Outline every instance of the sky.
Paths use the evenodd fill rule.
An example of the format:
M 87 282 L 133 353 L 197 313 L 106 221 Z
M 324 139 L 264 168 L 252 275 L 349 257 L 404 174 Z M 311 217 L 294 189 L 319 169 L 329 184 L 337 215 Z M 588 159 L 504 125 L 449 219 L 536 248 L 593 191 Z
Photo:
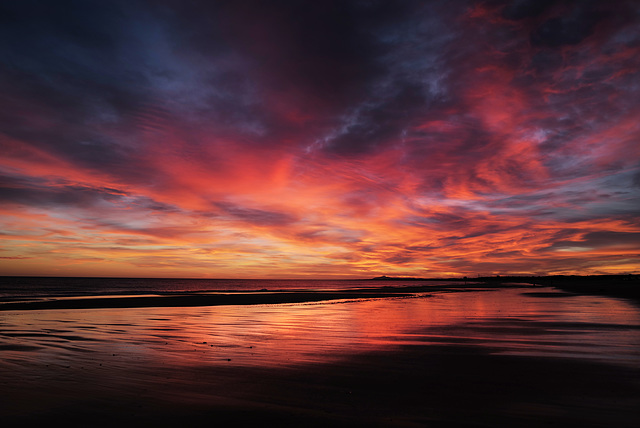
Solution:
M 377 276 L 453 277 L 482 275 L 611 274 L 640 273 L 640 1 L 250 1 L 134 0 L 118 1 L 18 0 L 0 2 L 0 275 L 225 278 L 366 278 Z

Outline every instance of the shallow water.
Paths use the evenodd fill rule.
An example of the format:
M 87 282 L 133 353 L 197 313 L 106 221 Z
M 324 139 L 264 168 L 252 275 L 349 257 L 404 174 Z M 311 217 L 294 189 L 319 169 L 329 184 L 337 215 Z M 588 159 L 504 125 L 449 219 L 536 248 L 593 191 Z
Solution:
M 395 280 L 376 281 L 366 280 L 289 280 L 217 279 L 169 279 L 147 278 L 93 278 L 35 277 L 0 277 L 0 302 L 5 302 L 26 299 L 77 296 L 93 296 L 130 295 L 164 293 L 234 291 L 281 290 L 346 290 L 354 288 L 363 288 L 383 286 L 421 285 L 430 286 L 460 284 L 465 282 L 446 281 L 427 281 L 413 280 L 409 281 Z
M 493 355 L 512 355 L 603 363 L 636 370 L 640 368 L 640 312 L 638 307 L 622 299 L 593 296 L 564 295 L 551 289 L 537 288 L 547 294 L 528 293 L 532 290 L 514 288 L 496 290 L 424 293 L 412 297 L 352 300 L 295 304 L 113 309 L 24 311 L 0 312 L 0 390 L 13 399 L 4 402 L 3 413 L 43 414 L 78 401 L 80 394 L 95 397 L 119 395 L 133 402 L 169 381 L 176 389 L 176 382 L 190 386 L 178 388 L 198 397 L 191 400 L 212 400 L 213 388 L 226 376 L 234 376 L 222 384 L 245 385 L 237 373 L 242 369 L 314 370 L 359 356 L 409 347 L 461 346 Z M 216 380 L 198 380 L 193 368 L 215 370 Z
M 461 344 L 490 348 L 491 352 L 540 356 L 547 355 L 592 359 L 614 363 L 640 365 L 640 312 L 637 307 L 621 299 L 587 296 L 538 297 L 534 294 L 528 295 L 520 289 L 495 290 L 424 294 L 411 298 L 393 298 L 271 305 L 221 306 L 213 307 L 22 311 L 0 313 L 0 357 L 3 362 L 36 369 L 43 365 L 67 365 L 93 359 L 133 359 L 145 364 L 161 361 L 165 364 L 218 364 L 282 366 L 329 362 L 349 354 L 408 344 Z

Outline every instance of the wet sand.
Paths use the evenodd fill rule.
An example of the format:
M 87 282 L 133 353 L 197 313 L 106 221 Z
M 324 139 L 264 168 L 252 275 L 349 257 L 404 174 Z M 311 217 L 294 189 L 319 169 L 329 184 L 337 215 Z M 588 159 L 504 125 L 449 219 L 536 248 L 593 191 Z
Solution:
M 492 284 L 479 283 L 475 284 L 442 286 L 404 286 L 396 287 L 392 286 L 321 291 L 317 290 L 296 290 L 287 291 L 281 290 L 212 292 L 198 293 L 168 293 L 152 295 L 94 296 L 45 298 L 20 301 L 0 302 L 0 311 L 66 309 L 132 308 L 155 307 L 184 307 L 207 306 L 273 304 L 316 302 L 334 300 L 367 299 L 397 297 L 409 297 L 417 294 L 424 295 L 434 293 L 476 291 L 483 289 L 522 288 L 523 284 Z
M 360 355 L 337 363 L 289 370 L 206 366 L 177 370 L 159 367 L 130 372 L 127 379 L 100 379 L 108 374 L 96 371 L 60 368 L 62 378 L 55 395 L 26 383 L 3 389 L 3 426 L 20 426 L 61 421 L 68 426 L 202 426 L 214 424 L 230 425 L 247 423 L 275 426 L 464 426 L 537 427 L 541 426 L 622 427 L 637 427 L 640 420 L 637 406 L 640 402 L 638 371 L 609 365 L 553 359 L 491 355 L 462 346 L 409 346 L 395 351 Z
M 638 344 L 640 326 L 636 310 L 614 299 L 560 295 L 556 298 L 523 294 L 531 290 L 509 290 L 436 294 L 427 298 L 374 299 L 355 302 L 207 308 L 149 308 L 7 311 L 1 314 L 3 341 L 0 350 L 0 411 L 4 426 L 63 423 L 67 426 L 336 426 L 537 427 L 541 426 L 640 427 L 640 358 Z M 551 288 L 539 291 L 552 295 Z
M 236 305 L 274 304 L 297 303 L 347 299 L 364 299 L 407 296 L 411 295 L 405 291 L 389 292 L 370 290 L 324 292 L 319 291 L 275 292 L 248 292 L 172 294 L 164 295 L 101 297 L 63 298 L 35 300 L 31 301 L 0 303 L 0 311 L 25 310 L 71 309 L 124 308 L 159 307 L 183 307 L 206 306 Z

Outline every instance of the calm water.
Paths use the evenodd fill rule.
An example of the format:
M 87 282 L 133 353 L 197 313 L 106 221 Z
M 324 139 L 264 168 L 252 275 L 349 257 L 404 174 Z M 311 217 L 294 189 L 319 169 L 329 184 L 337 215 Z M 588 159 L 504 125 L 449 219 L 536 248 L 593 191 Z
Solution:
M 65 278 L 31 277 L 0 277 L 0 302 L 28 298 L 111 295 L 126 295 L 160 293 L 226 291 L 287 290 L 329 290 L 384 286 L 421 285 L 438 285 L 451 284 L 451 282 L 423 281 L 381 281 L 359 280 L 262 280 L 198 279 L 146 279 L 124 278 Z
M 91 364 L 106 359 L 114 364 L 123 359 L 141 364 L 228 364 L 230 359 L 234 365 L 283 366 L 327 362 L 351 354 L 405 345 L 460 344 L 487 348 L 496 353 L 550 356 L 598 360 L 618 364 L 640 366 L 640 314 L 638 307 L 621 299 L 591 296 L 540 297 L 526 294 L 524 288 L 447 293 L 420 294 L 410 298 L 393 298 L 296 304 L 199 307 L 26 311 L 0 312 L 0 358 L 5 370 L 9 367 L 35 372 L 47 365 Z

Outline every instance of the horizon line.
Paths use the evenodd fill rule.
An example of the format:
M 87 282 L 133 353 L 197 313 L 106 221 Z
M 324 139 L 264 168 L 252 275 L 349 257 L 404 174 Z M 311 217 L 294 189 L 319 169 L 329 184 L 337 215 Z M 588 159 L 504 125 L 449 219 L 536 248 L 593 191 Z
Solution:
M 382 275 L 373 277 L 361 278 L 213 278 L 191 277 L 131 277 L 109 276 L 67 276 L 45 275 L 0 275 L 0 278 L 63 278 L 86 279 L 138 279 L 161 280 L 189 280 L 248 281 L 254 280 L 259 281 L 325 281 L 329 280 L 334 281 L 356 281 L 379 280 L 422 280 L 426 281 L 447 280 L 469 280 L 483 278 L 529 278 L 560 277 L 596 277 L 619 276 L 638 276 L 640 273 L 626 273 L 606 274 L 590 274 L 586 275 L 574 274 L 545 274 L 541 275 L 525 274 L 497 274 L 468 276 L 432 277 L 392 276 Z

